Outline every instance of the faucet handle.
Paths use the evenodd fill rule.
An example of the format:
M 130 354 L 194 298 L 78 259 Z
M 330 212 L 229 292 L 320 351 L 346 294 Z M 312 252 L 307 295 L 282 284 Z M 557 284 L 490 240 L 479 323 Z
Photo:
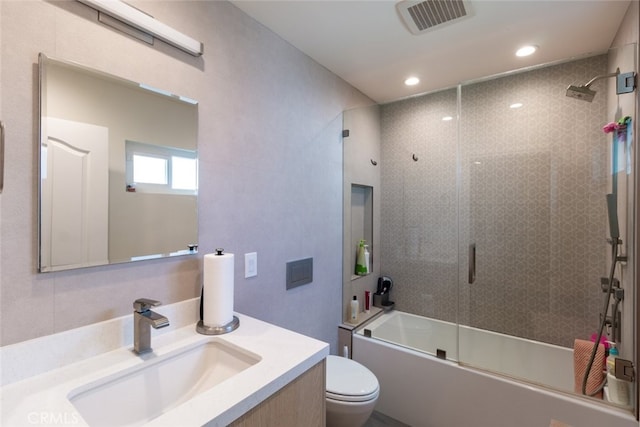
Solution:
M 136 300 L 135 300 L 133 304 L 133 307 L 136 312 L 141 313 L 147 311 L 152 307 L 158 306 L 162 304 L 160 303 L 162 302 L 154 300 L 145 298 L 140 298 Z

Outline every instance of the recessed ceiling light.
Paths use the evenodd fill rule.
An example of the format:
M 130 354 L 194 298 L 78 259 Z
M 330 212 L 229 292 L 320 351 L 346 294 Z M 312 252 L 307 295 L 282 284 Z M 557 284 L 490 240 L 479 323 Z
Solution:
M 408 77 L 404 82 L 404 84 L 408 86 L 412 86 L 416 85 L 420 82 L 419 78 L 415 77 Z
M 453 120 L 453 117 L 451 116 L 444 116 L 442 119 L 442 121 L 449 121 Z
M 516 103 L 514 103 L 510 105 L 510 108 L 513 109 L 521 108 L 523 105 L 522 103 L 518 102 Z
M 517 50 L 516 52 L 516 56 L 521 57 L 529 56 L 530 55 L 537 51 L 538 47 L 533 45 L 527 45 L 529 46 L 524 46 Z

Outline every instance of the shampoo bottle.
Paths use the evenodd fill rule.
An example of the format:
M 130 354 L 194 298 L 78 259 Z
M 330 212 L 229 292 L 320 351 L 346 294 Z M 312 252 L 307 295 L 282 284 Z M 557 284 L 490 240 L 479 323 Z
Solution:
M 368 249 L 368 245 L 364 245 L 364 249 L 365 265 L 366 274 L 370 273 L 370 254 Z
M 365 291 L 364 303 L 365 313 L 369 313 L 370 312 L 371 296 L 371 292 L 369 291 Z
M 615 358 L 617 358 L 619 353 L 618 352 L 615 342 L 612 342 L 608 341 L 609 346 L 610 346 L 609 350 L 609 354 L 606 360 L 606 364 L 607 372 L 613 375 L 615 375 Z
M 360 240 L 357 252 L 356 264 L 355 271 L 356 275 L 366 275 L 367 273 L 365 255 L 365 249 L 364 240 Z
M 350 319 L 353 324 L 357 321 L 357 318 L 359 310 L 359 306 L 358 301 L 356 296 L 353 296 L 353 298 L 350 304 Z
M 628 406 L 630 403 L 629 387 L 627 382 L 615 377 L 615 360 L 619 354 L 615 343 L 610 342 L 609 356 L 607 358 L 606 362 L 607 370 L 608 400 L 613 403 L 619 405 Z

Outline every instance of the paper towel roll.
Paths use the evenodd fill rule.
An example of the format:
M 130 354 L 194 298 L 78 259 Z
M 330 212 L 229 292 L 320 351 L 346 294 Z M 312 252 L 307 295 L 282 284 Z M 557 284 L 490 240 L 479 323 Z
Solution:
M 233 320 L 234 286 L 234 255 L 230 253 L 223 253 L 220 249 L 218 254 L 207 254 L 204 256 L 203 279 L 203 322 L 206 327 L 218 327 L 226 325 Z

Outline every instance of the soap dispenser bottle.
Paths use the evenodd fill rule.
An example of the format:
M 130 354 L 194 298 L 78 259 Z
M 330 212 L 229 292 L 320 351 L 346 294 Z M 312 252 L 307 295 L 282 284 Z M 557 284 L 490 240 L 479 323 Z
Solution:
M 365 254 L 365 240 L 360 240 L 357 252 L 355 271 L 356 275 L 366 275 L 367 273 Z

